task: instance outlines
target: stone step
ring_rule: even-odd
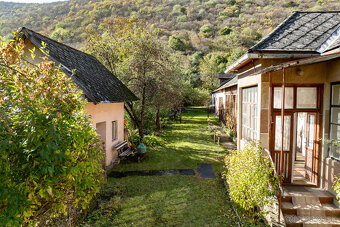
[[[328,217],[308,216],[304,216],[290,215],[286,215],[284,216],[285,222],[287,227],[307,227],[318,226],[316,227],[322,226],[327,227],[340,226],[340,217]]]
[[[323,204],[333,204],[333,201],[334,197],[332,196],[321,196],[323,197],[319,197],[320,203]],[[282,197],[282,202],[290,202],[291,204],[292,200],[292,196],[288,195],[284,196],[286,197]]]
[[[294,205],[293,203],[287,202],[283,202],[282,205],[282,211],[284,215],[292,215],[313,216],[331,216],[335,217],[340,216],[340,208],[337,207],[333,204],[321,204],[321,206],[311,205],[302,206],[300,205]]]
[[[294,169],[297,168],[305,168],[305,162],[295,162],[294,165]]]

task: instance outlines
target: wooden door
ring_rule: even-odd
[[[290,183],[292,176],[292,159],[293,137],[293,114],[287,113],[284,117],[284,130],[283,157],[283,183]],[[272,155],[277,173],[281,172],[280,171],[280,159],[282,139],[282,129],[281,114],[278,113],[273,115],[274,123],[274,128],[273,130],[274,134],[273,139],[274,137],[273,148],[273,153]]]
[[[316,149],[316,123],[317,117],[316,113],[307,113],[307,117],[306,138],[306,146],[305,167],[305,172],[306,178],[312,182],[312,183],[316,183],[318,176],[318,155]]]

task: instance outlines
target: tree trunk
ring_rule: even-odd
[[[140,123],[138,126],[139,131],[139,135],[141,139],[144,137],[143,131],[144,115],[145,107],[146,91],[146,85],[143,86],[142,95],[141,110],[140,115],[140,119],[139,123]]]
[[[182,106],[180,106],[179,109],[179,118],[181,124],[182,122]]]
[[[155,121],[156,125],[156,128],[159,132],[160,128],[160,107],[157,108],[156,119],[156,123]]]
[[[143,124],[141,120],[137,118],[139,117],[138,116],[134,108],[132,103],[126,103],[126,105],[124,105],[124,107],[129,116],[135,125],[138,129],[138,132],[141,139],[142,139],[144,135],[143,132]]]

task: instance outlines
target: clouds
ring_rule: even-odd
[[[69,1],[67,0],[0,0],[0,2],[9,2],[24,3],[49,3],[54,2]]]

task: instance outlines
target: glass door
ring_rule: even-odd
[[[292,143],[293,135],[293,114],[287,113],[284,117],[283,143],[283,166],[282,170],[283,176],[283,182],[287,183],[291,183],[292,171],[292,149],[293,141]],[[281,172],[280,171],[280,165],[282,138],[282,119],[281,115],[277,113],[278,114],[274,114],[274,142],[273,157],[277,173]]]
[[[316,143],[316,113],[308,113],[307,116],[307,121],[306,142],[306,163],[305,161],[306,177],[307,179],[314,183],[316,183],[317,176],[317,172],[318,168],[317,169],[318,161],[318,156],[316,152],[315,141]]]

